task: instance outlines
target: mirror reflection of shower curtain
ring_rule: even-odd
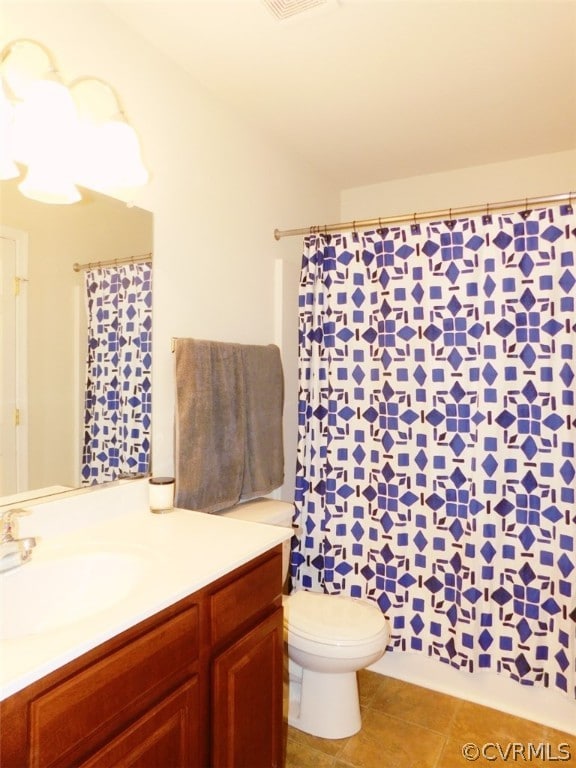
[[[87,270],[85,279],[88,334],[83,446],[81,474],[82,485],[89,485],[111,481],[122,475],[132,475],[149,472],[150,466],[151,404],[152,271],[151,262],[144,262]]]

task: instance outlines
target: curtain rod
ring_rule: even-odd
[[[482,213],[488,215],[496,211],[511,209],[517,209],[526,210],[531,207],[566,201],[572,204],[572,199],[576,199],[576,192],[570,192],[550,196],[529,198],[456,208],[445,209],[407,214],[383,218],[377,218],[324,225],[315,225],[305,228],[282,230],[274,229],[274,239],[279,240],[283,237],[312,234],[326,233],[335,231],[364,229],[374,227],[382,227],[387,225],[408,222],[416,223],[419,221],[437,219],[441,220],[454,218],[465,214]]]
[[[85,263],[81,264],[77,262],[73,264],[73,271],[78,272],[94,268],[94,267],[99,268],[104,266],[113,265],[111,266],[122,264],[144,262],[152,261],[152,253],[145,254],[111,259]]]

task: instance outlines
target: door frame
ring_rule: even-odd
[[[28,326],[27,322],[28,296],[28,233],[22,230],[16,229],[0,224],[0,238],[14,242],[15,248],[15,364],[14,374],[15,406],[19,413],[19,421],[18,425],[12,420],[14,432],[14,442],[16,449],[16,485],[14,493],[19,493],[28,490],[28,427],[29,418],[28,397],[28,367],[27,363],[28,349]]]

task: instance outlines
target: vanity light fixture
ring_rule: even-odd
[[[107,82],[91,77],[81,78],[66,86],[59,73],[51,54],[45,46],[33,40],[20,39],[6,45],[0,55],[0,179],[14,178],[21,174],[17,164],[27,166],[27,175],[18,186],[23,195],[42,202],[68,204],[81,200],[78,184],[106,193],[125,193],[148,182],[148,173],[142,161],[139,139],[133,128],[129,125],[117,94]],[[94,100],[94,87],[101,92]]]
[[[69,87],[75,100],[79,115],[79,141],[77,147],[78,153],[76,161],[78,183],[101,192],[120,191],[145,185],[148,180],[148,173],[143,163],[139,140],[135,130],[128,122],[118,94],[107,82],[95,77],[85,77],[73,81]]]
[[[5,47],[0,57],[4,89],[14,94],[13,113],[10,142],[12,149],[12,161],[29,167],[26,176],[17,188],[26,196],[39,202],[57,203],[74,203],[82,198],[75,185],[68,151],[77,133],[77,111],[70,92],[63,82],[50,51],[34,40],[23,39],[12,42]]]

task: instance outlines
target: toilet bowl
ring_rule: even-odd
[[[329,739],[345,738],[359,731],[361,723],[357,677],[357,671],[371,665],[383,655],[389,638],[388,624],[379,608],[368,601],[342,596],[299,590],[283,597],[285,640],[288,658],[289,692],[288,724],[310,734]],[[258,499],[221,512],[221,515],[263,523],[288,526],[292,524],[293,504],[269,499]],[[290,545],[287,541],[284,548],[284,567],[287,574],[289,562]]]
[[[389,636],[387,623],[378,607],[366,601],[342,596],[303,591],[298,591],[284,598],[285,634],[289,659],[289,686],[290,700],[288,718],[289,724],[307,733],[329,739],[345,738],[359,731],[361,727],[361,719],[357,681],[357,671],[371,665],[383,655]]]

